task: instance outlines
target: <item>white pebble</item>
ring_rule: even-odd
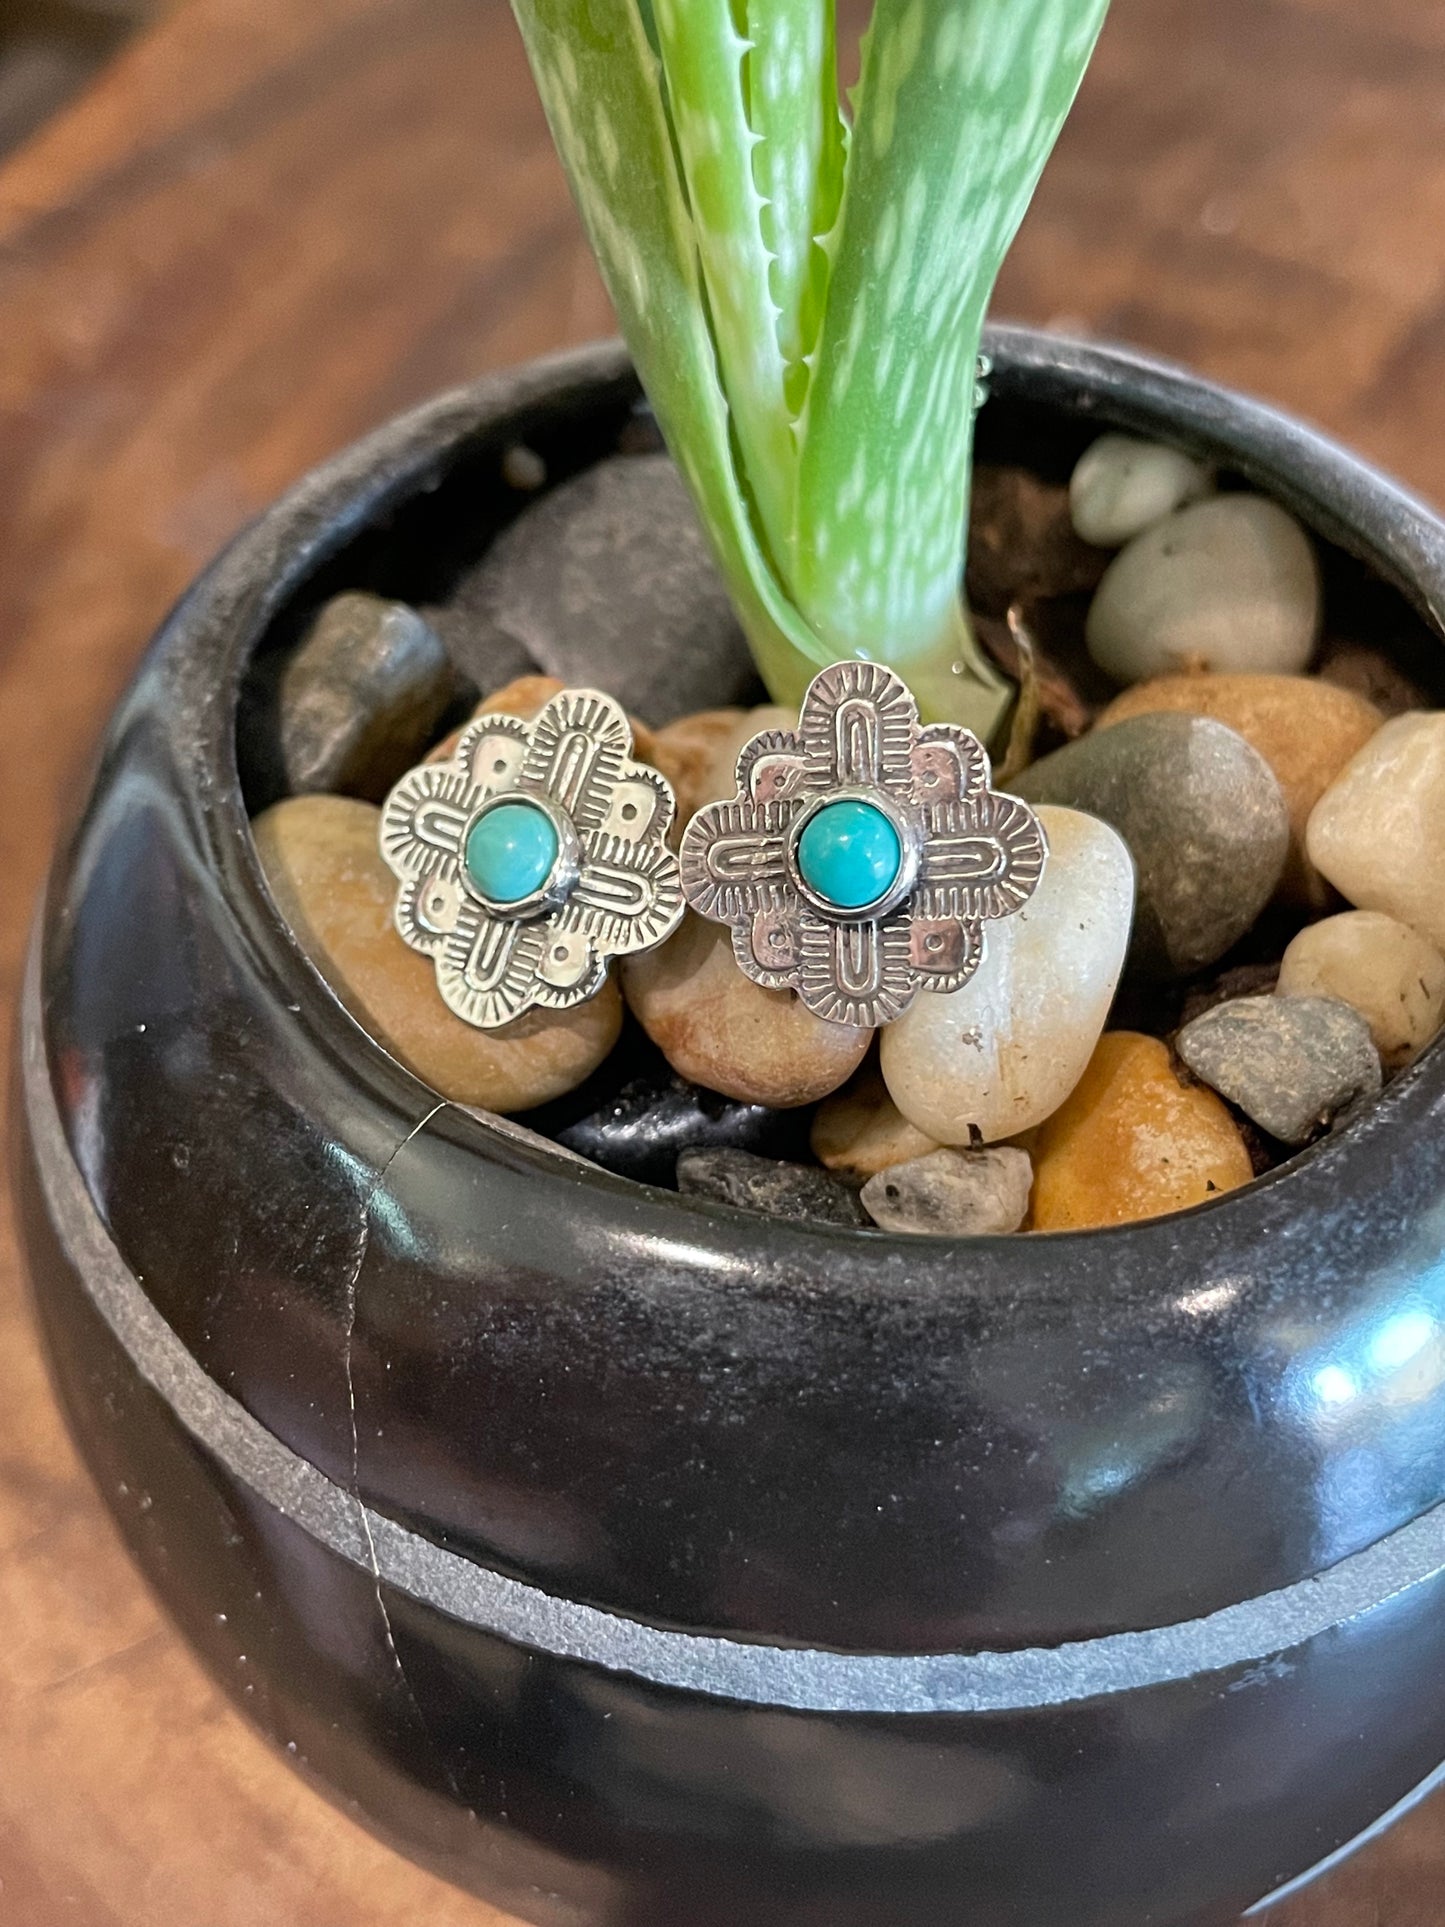
[[[893,1232],[955,1236],[1003,1235],[1018,1231],[1028,1211],[1033,1180],[1032,1164],[1027,1153],[1011,1146],[967,1152],[943,1148],[880,1172],[863,1185],[860,1200],[878,1227]]]
[[[1076,464],[1069,484],[1070,510],[1075,531],[1083,540],[1100,547],[1118,548],[1180,507],[1208,496],[1214,490],[1213,470],[1175,448],[1120,433],[1106,433],[1093,442]]]
[[[1181,508],[1133,539],[1110,564],[1094,596],[1085,626],[1088,650],[1100,667],[1123,684],[1186,670],[1222,673],[1296,673],[1306,668],[1318,640],[1321,601],[1318,567],[1308,536],[1284,509],[1264,497],[1231,493]]]
[[[1416,930],[1438,950],[1445,952],[1445,713],[1415,711],[1389,720],[1354,756],[1316,804],[1306,829],[1306,849],[1317,869],[1357,908],[1381,911]]]
[[[1006,1139],[1044,1120],[1068,1097],[1085,1070],[1108,1015],[1129,943],[1134,901],[1134,866],[1125,843],[1109,826],[1078,811],[1043,804],[1038,812],[1049,837],[1050,853],[1040,885],[1022,912],[986,925],[986,957],[973,979],[958,992],[921,994],[907,1013],[880,1033],[881,1066],[890,1094],[908,1121],[939,1143],[965,1145]]]
[[[1380,911],[1350,911],[1324,919],[1301,930],[1284,952],[1278,988],[1281,994],[1332,997],[1351,1005],[1366,1021],[1385,1066],[1395,1070],[1411,1062],[1439,1031],[1445,1018],[1445,956],[1412,929]]]

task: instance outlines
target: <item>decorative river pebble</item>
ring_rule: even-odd
[[[1273,996],[1241,998],[1215,1007],[1182,1029],[1177,1040],[1178,1055],[1197,1076],[1233,1103],[1270,1135],[1291,1146],[1305,1143],[1351,1103],[1381,1089],[1381,1067],[1368,1024],[1358,1011],[1332,997]]]
[[[413,608],[364,591],[338,594],[324,605],[294,651],[280,664],[274,722],[282,785],[290,793],[339,792],[378,802],[424,750],[454,692],[456,679],[442,643]]]
[[[1122,683],[1189,670],[1293,673],[1305,669],[1315,649],[1320,625],[1319,571],[1309,540],[1294,519],[1276,503],[1255,495],[1229,494],[1184,507],[1137,536],[1113,561],[1090,604],[1086,632],[1089,652],[1102,669]]]
[[[1251,927],[1279,884],[1289,845],[1288,813],[1279,785],[1265,760],[1237,732],[1210,718],[1176,714],[1137,716],[1072,743],[1027,769],[1012,787],[1030,802],[1061,804],[1096,815],[1119,831],[1138,865],[1138,911],[1130,963],[1135,974],[1150,978],[1188,975],[1218,959]]]
[[[1034,1148],[1035,1179],[1031,1223],[1035,1230],[1075,1230],[1148,1218],[1193,1206],[1249,1182],[1254,1168],[1240,1132],[1224,1105],[1212,1092],[1182,1083],[1161,1040],[1138,1033],[1113,1032],[1102,1037],[1084,1075],[1068,1100],[1039,1131]]]
[[[890,1093],[903,1117],[940,1144],[967,1145],[1013,1137],[1055,1112],[1082,1075],[1107,1017],[1128,948],[1134,896],[1133,864],[1119,835],[1101,821],[1071,810],[1045,805],[1038,811],[1050,843],[1050,857],[1037,891],[1019,913],[989,926],[984,960],[972,980],[956,993],[922,993],[904,1016],[880,1032],[881,1068]]]
[[[891,1098],[877,1065],[869,1062],[845,1088],[828,1097],[818,1108],[811,1127],[811,1150],[819,1162],[827,1168],[865,1180],[897,1164],[918,1159],[939,1148],[936,1142],[905,1119]]]
[[[496,663],[526,661],[576,687],[599,682],[599,665],[608,665],[603,688],[650,724],[708,704],[733,703],[756,685],[756,671],[685,483],[668,454],[609,457],[569,478],[533,500],[454,587],[450,611],[437,613],[458,664],[486,688]]]
[[[658,949],[625,958],[621,971],[627,1001],[645,1030],[681,1077],[738,1100],[784,1108],[816,1101],[846,1082],[867,1052],[873,1032],[817,1018],[790,990],[765,989],[746,978],[734,959],[729,930],[688,912],[676,933]]]
[[[1123,693],[1101,714],[1095,727],[1102,730],[1142,714],[1171,711],[1211,717],[1237,731],[1268,763],[1279,784],[1288,814],[1290,845],[1280,891],[1291,900],[1323,909],[1330,893],[1305,854],[1304,841],[1308,818],[1323,792],[1384,721],[1381,712],[1362,696],[1312,677],[1263,674],[1201,675],[1154,678]]]
[[[940,1149],[877,1174],[863,1186],[860,1200],[878,1227],[893,1232],[955,1236],[996,1235],[1017,1232],[1027,1215],[1033,1176],[1028,1154],[1019,1148],[1000,1146],[977,1151]]]
[[[1414,930],[1379,911],[1350,911],[1318,921],[1299,932],[1285,950],[1277,984],[1281,994],[1334,997],[1350,1005],[1366,1020],[1385,1067],[1396,1070],[1408,1064],[1438,1032],[1445,1017],[1445,957]]]
[[[709,1199],[781,1219],[861,1228],[868,1220],[854,1188],[816,1166],[787,1163],[732,1149],[690,1149],[679,1155],[676,1173],[678,1190],[684,1194]]]
[[[1355,907],[1382,911],[1417,930],[1438,950],[1445,951],[1445,712],[1414,712],[1391,720],[1355,755],[1317,804],[1307,827],[1307,851],[1318,869]]]
[[[1078,461],[1071,477],[1069,495],[1073,527],[1083,540],[1102,547],[1118,548],[1178,508],[1213,492],[1213,474],[1208,466],[1173,448],[1120,433],[1101,435]]]

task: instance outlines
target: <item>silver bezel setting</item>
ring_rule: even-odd
[[[868,922],[884,917],[911,895],[916,882],[923,843],[922,825],[916,814],[907,811],[883,790],[855,786],[813,796],[795,816],[786,840],[788,872],[801,897],[821,915],[840,923]],[[844,802],[859,802],[875,809],[889,820],[898,837],[900,849],[899,871],[890,887],[869,903],[859,906],[839,906],[811,887],[805,879],[798,858],[798,845],[808,823],[825,810]]]
[[[573,821],[549,796],[514,789],[487,798],[469,818],[460,838],[461,859],[459,879],[464,889],[493,916],[502,920],[527,921],[562,907],[574,889],[580,875],[581,847]],[[557,854],[544,884],[527,896],[508,903],[489,897],[477,884],[467,864],[466,853],[471,834],[483,819],[502,806],[520,804],[535,808],[548,818],[557,835]]]

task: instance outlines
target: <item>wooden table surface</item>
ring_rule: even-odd
[[[166,604],[236,526],[318,457],[426,393],[506,362],[607,330],[608,310],[578,233],[503,0],[188,0],[0,171],[0,866],[0,999],[14,991],[27,917],[68,781]],[[999,311],[1135,340],[1310,414],[1437,499],[1445,499],[1445,14],[1441,0],[1118,0],[1094,69],[1005,277]],[[406,1866],[330,1808],[277,1760],[216,1695],[132,1572],[61,1428],[37,1352],[6,1204],[0,1206],[0,1924],[15,1927],[365,1927],[411,1919],[439,1927],[499,1927],[501,1916]],[[1439,1927],[1445,1883],[1445,1794],[1305,1895],[1270,1912],[1271,1927]]]

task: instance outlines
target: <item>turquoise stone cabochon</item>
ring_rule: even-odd
[[[466,837],[464,860],[467,873],[479,892],[487,899],[501,905],[520,903],[542,889],[553,871],[559,851],[558,830],[546,811],[530,801],[510,800],[497,804],[480,815]]]
[[[862,909],[882,899],[896,883],[904,859],[899,832],[884,810],[863,799],[846,798],[824,805],[807,820],[798,839],[796,857],[799,875],[807,888],[825,902],[843,910]]]

